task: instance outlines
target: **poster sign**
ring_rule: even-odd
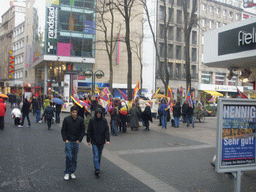
[[[256,154],[255,145],[256,117],[256,101],[249,99],[225,99],[223,98],[218,100],[218,123],[217,146],[217,161],[216,172],[234,172],[240,170],[242,171],[256,169],[255,158],[255,152]]]
[[[70,58],[71,44],[69,43],[58,43],[58,53],[57,51],[58,56],[69,56]]]
[[[93,21],[85,20],[84,23],[84,31],[83,32],[87,34],[95,34],[95,23]]]
[[[56,54],[57,44],[57,27],[58,15],[58,11],[57,7],[51,6],[49,7],[47,7],[46,12],[47,17],[46,22],[46,50],[47,54]]]

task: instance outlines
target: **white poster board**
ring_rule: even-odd
[[[256,100],[250,99],[236,99],[220,98],[218,101],[217,131],[217,146],[216,161],[215,170],[219,173],[232,172],[243,171],[256,170],[255,157],[255,143],[256,121]]]
[[[64,101],[69,101],[70,93],[70,74],[64,74],[64,86],[63,97]]]

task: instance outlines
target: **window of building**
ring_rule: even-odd
[[[192,0],[186,0],[186,4],[188,9],[190,8],[190,1]]]
[[[212,73],[210,73],[212,72],[202,71],[201,76],[201,83],[204,84],[211,84],[212,82]]]
[[[170,22],[174,22],[174,9],[173,8],[169,8],[169,15],[170,19],[169,17],[170,21]]]
[[[173,58],[173,44],[168,44],[168,58],[174,59]]]
[[[177,6],[182,6],[182,1],[177,0]]]
[[[160,49],[160,57],[164,57],[165,53],[164,47],[164,43],[159,43]]]
[[[181,28],[177,28],[176,35],[176,41],[181,42],[182,40],[182,34],[183,36],[182,29]]]
[[[225,75],[224,73],[220,73],[216,72],[215,77],[215,84],[218,85],[224,85],[224,81]]]
[[[165,10],[163,6],[160,6],[159,16],[160,20],[164,20],[165,15],[164,10]]]
[[[240,20],[240,14],[236,13],[236,20]]]
[[[160,29],[159,34],[160,38],[164,39],[164,31],[165,33],[164,25],[160,24],[159,31]]]
[[[204,35],[202,35],[202,45],[204,45]]]
[[[174,38],[174,27],[170,26],[168,28],[168,38],[169,40],[173,40]]]
[[[182,56],[182,49],[181,51],[182,47],[178,45],[176,45],[176,59],[181,60]]]
[[[197,45],[197,31],[192,31],[192,44]]]
[[[210,6],[209,10],[211,14],[213,11],[213,6]]]
[[[228,85],[233,86],[237,86],[237,82],[238,78],[235,76],[233,76],[232,79],[228,80]]]
[[[209,24],[209,28],[212,29],[213,27],[213,20],[210,20]]]
[[[181,10],[177,10],[177,23],[180,24],[182,23],[182,11]]]
[[[20,74],[20,78],[23,78],[23,71],[21,71]]]
[[[217,14],[221,13],[220,12],[220,8],[217,8],[216,11]]]
[[[202,4],[202,10],[205,11],[206,11],[206,4]]]
[[[223,12],[223,16],[226,16],[227,10],[224,9]]]
[[[26,38],[26,43],[28,43],[28,35]]]
[[[204,17],[202,20],[202,27],[205,27],[206,25],[206,19]]]
[[[233,18],[233,12],[231,10],[230,14],[230,18]]]
[[[181,78],[181,64],[177,63],[176,62],[175,69],[175,75],[177,78]]]
[[[168,63],[168,72],[171,78],[173,77],[173,63]]]
[[[220,24],[220,22],[216,22],[216,28],[219,28]]]
[[[197,49],[196,48],[192,48],[191,55],[192,53],[192,59],[191,57],[192,61],[197,61]]]
[[[223,22],[223,26],[226,26],[228,24],[224,23]]]
[[[196,65],[192,65],[191,68],[191,78],[193,79],[197,79],[197,74]]]

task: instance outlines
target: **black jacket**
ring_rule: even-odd
[[[102,110],[98,109],[97,109],[95,113],[95,117],[91,118],[89,122],[87,133],[87,142],[89,142],[95,145],[100,145],[105,144],[105,141],[110,141],[109,128],[108,124],[106,119],[101,115],[101,118],[97,118],[97,117],[96,113],[99,112],[102,114]]]
[[[150,106],[146,106],[146,107],[142,113],[142,119],[143,121],[147,121],[147,120],[152,122],[152,117],[151,110]]]
[[[71,115],[66,117],[65,117],[63,121],[61,132],[63,140],[63,141],[67,140],[73,142],[78,140],[80,142],[82,141],[85,134],[85,127],[84,120],[80,117],[78,115],[76,119],[74,119]]]
[[[184,115],[188,113],[188,109],[189,105],[187,103],[183,103],[182,108],[182,115]]]
[[[62,105],[58,104],[56,104],[56,113],[60,113],[61,111]]]
[[[30,107],[31,103],[27,101],[26,100],[23,104],[21,112],[24,114],[29,114],[30,110]]]
[[[177,104],[173,106],[173,116],[176,117],[180,117],[181,115],[181,109],[180,104],[178,101]]]
[[[52,119],[53,116],[54,118],[54,112],[52,108],[51,107],[47,107],[44,112],[42,116],[45,116],[46,119]]]
[[[188,114],[188,116],[192,116],[194,113],[194,105],[193,107],[189,107],[188,110],[187,116]]]

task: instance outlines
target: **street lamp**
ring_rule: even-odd
[[[87,78],[91,78],[92,76],[92,94],[94,93],[95,85],[95,80],[96,78],[98,79],[102,79],[100,78],[104,77],[104,72],[102,70],[98,70],[94,72],[91,70],[87,70],[84,72],[84,76]]]

